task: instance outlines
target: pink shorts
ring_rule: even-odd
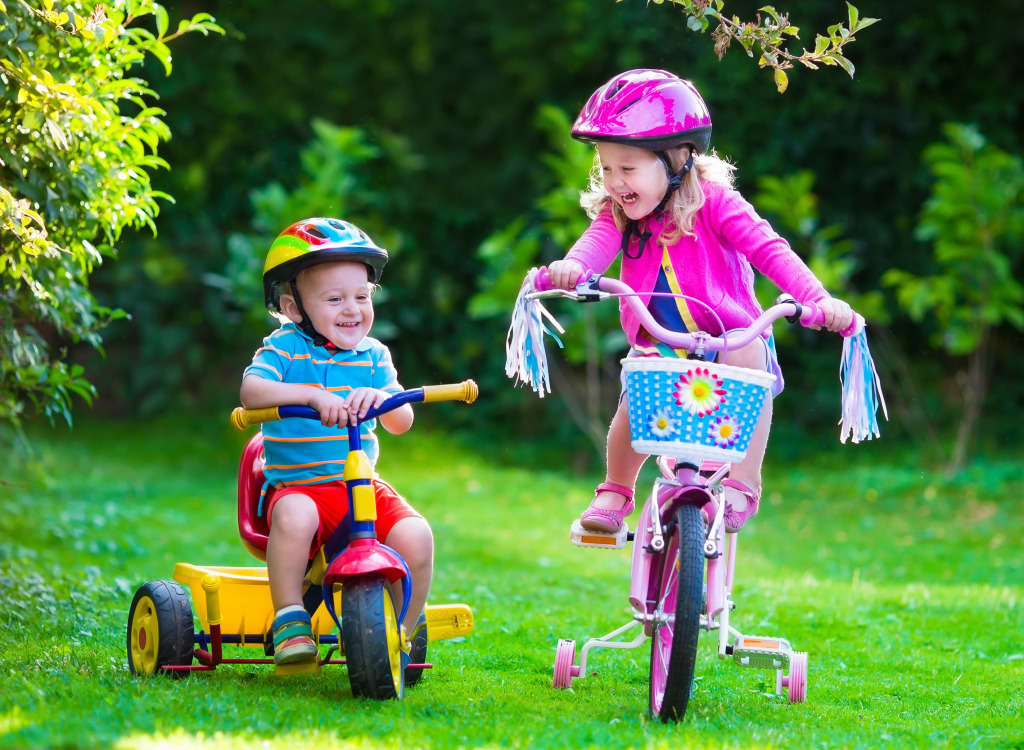
[[[310,549],[309,558],[313,559],[320,546],[326,542],[348,512],[348,500],[345,482],[329,482],[316,484],[267,489],[267,516],[271,526],[274,506],[278,498],[291,494],[300,494],[310,498],[317,506],[319,513],[319,527]],[[387,483],[375,478],[372,482],[375,492],[377,516],[375,527],[378,539],[384,542],[397,522],[405,518],[414,517],[423,518],[414,508]]]

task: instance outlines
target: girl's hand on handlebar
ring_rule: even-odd
[[[824,317],[823,326],[830,331],[837,332],[843,331],[850,327],[854,319],[854,312],[850,305],[844,301],[836,298],[827,298],[815,303]],[[815,329],[820,329],[822,326],[811,326]]]
[[[569,260],[560,260],[552,263],[548,266],[549,279],[552,286],[556,288],[570,290],[574,289],[584,272],[582,265],[575,261]]]

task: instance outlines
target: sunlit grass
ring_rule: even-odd
[[[131,596],[142,582],[171,577],[175,561],[212,565],[256,565],[238,542],[234,515],[236,460],[246,437],[201,421],[167,420],[154,425],[84,424],[71,433],[37,433],[35,457],[10,468],[0,491],[0,674],[0,747],[166,748],[667,747],[1021,747],[1024,682],[1024,488],[1015,459],[992,460],[952,483],[927,474],[891,446],[815,456],[799,466],[770,465],[764,509],[743,534],[733,624],[750,634],[781,635],[810,654],[808,701],[794,706],[773,695],[775,675],[717,660],[710,636],[700,643],[697,684],[685,722],[667,727],[646,717],[648,649],[590,652],[587,675],[567,692],[550,688],[554,649],[559,637],[584,642],[627,622],[628,551],[579,550],[568,542],[568,524],[587,502],[597,479],[497,465],[485,451],[422,429],[385,440],[381,470],[431,520],[438,544],[432,601],[465,601],[475,609],[475,634],[431,647],[432,672],[398,704],[353,700],[343,668],[326,668],[321,675],[279,680],[265,666],[228,666],[179,680],[128,677],[124,633]]]

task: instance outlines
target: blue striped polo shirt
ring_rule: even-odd
[[[275,381],[314,386],[343,396],[357,387],[371,387],[393,394],[402,392],[388,347],[375,339],[367,336],[352,350],[339,350],[313,346],[311,338],[303,333],[290,321],[267,337],[242,376],[254,375]],[[347,425],[326,428],[317,421],[303,418],[287,418],[263,424],[265,464],[264,471],[268,486],[282,487],[342,480],[346,456],[349,450]],[[379,452],[375,431],[376,419],[361,423],[362,447],[372,464],[376,463]]]

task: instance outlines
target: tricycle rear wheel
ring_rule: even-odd
[[[188,596],[182,587],[174,581],[161,580],[147,583],[138,589],[132,602],[128,618],[127,643],[128,664],[131,673],[145,675],[166,672],[162,667],[166,665],[184,666],[192,664],[194,641],[194,627],[192,610]]]
[[[342,587],[342,601],[341,622],[346,661],[351,689],[354,696],[385,700],[402,698],[404,693],[404,679],[400,630],[391,587],[381,575],[367,575],[346,580]]]

